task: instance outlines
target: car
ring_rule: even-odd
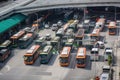
[[[57,23],[58,27],[61,27],[63,24],[61,20],[60,19]]]
[[[58,28],[57,24],[53,24],[52,26],[52,30],[55,31],[59,30],[58,29]]]
[[[104,42],[100,41],[97,41],[97,44],[96,42],[95,47],[102,49],[106,48],[105,47]]]
[[[111,56],[113,59],[113,49],[109,47],[106,47],[105,49],[104,56],[104,60],[108,60],[108,56]]]
[[[45,27],[47,30],[50,26],[47,24],[45,24],[44,28]]]
[[[51,35],[50,34],[46,34],[46,40],[51,40]]]
[[[94,21],[90,21],[89,27],[90,26],[92,28],[96,27],[95,26],[95,22]]]

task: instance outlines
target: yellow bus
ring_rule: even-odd
[[[117,26],[116,28],[116,22],[113,21],[109,23],[108,27],[109,31],[109,35],[115,35],[116,34],[116,30]]]
[[[60,58],[60,66],[69,66],[70,61],[70,57],[71,47],[63,47],[62,53],[61,51],[59,58]]]
[[[25,55],[24,53],[24,63],[27,65],[32,65],[36,60],[39,56],[40,45],[33,45],[26,53]]]
[[[76,57],[77,63],[77,67],[85,67],[86,65],[86,48],[84,47],[80,47],[82,48],[78,48],[78,51]]]

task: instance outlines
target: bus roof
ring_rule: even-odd
[[[70,23],[66,23],[63,27],[64,31],[65,30],[69,27]]]
[[[110,21],[108,28],[116,28],[116,22],[112,21],[111,23]]]
[[[11,39],[17,39],[22,36],[25,32],[26,31],[22,30],[12,36]]]
[[[62,51],[60,56],[63,57],[68,57],[69,53],[70,53],[71,47],[64,47]]]
[[[27,34],[23,36],[20,40],[24,40],[25,41],[29,39],[31,37],[32,37],[33,34],[31,33],[27,33]]]
[[[8,49],[1,49],[0,52],[0,54],[4,54]]]
[[[27,52],[27,54],[34,54],[36,50],[37,51],[40,47],[39,45],[33,45]]]
[[[52,47],[53,46],[45,46],[43,50],[44,53],[48,53],[49,51]]]
[[[10,45],[11,43],[11,41],[10,40],[6,40],[5,42],[0,45],[0,47],[6,47]]]
[[[86,56],[85,57],[86,53],[86,48],[80,48],[78,49],[77,58],[79,57],[80,58],[85,58]]]
[[[76,37],[83,37],[84,35],[84,29],[79,29],[76,35]]]

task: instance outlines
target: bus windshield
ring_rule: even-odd
[[[40,55],[41,59],[46,59],[47,57],[47,55],[43,54],[45,55],[42,54]]]
[[[114,28],[109,28],[109,32],[115,32],[116,29]]]
[[[61,57],[60,60],[61,63],[67,63],[68,62],[68,58],[66,57]]]
[[[85,63],[85,59],[77,59],[77,63],[80,64],[84,64]]]
[[[24,60],[27,62],[31,62],[33,60],[33,56],[24,56]]]
[[[98,54],[98,51],[91,51],[91,54]]]

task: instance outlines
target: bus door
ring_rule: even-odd
[[[76,58],[77,62],[77,67],[85,67],[86,65],[86,48],[79,48],[77,54]]]
[[[71,47],[64,47],[60,55],[60,65],[63,66],[69,66],[70,60],[70,53]]]
[[[39,56],[39,52],[40,46],[38,45],[33,45],[26,53],[24,56],[24,63],[27,64],[33,64],[35,61]]]

